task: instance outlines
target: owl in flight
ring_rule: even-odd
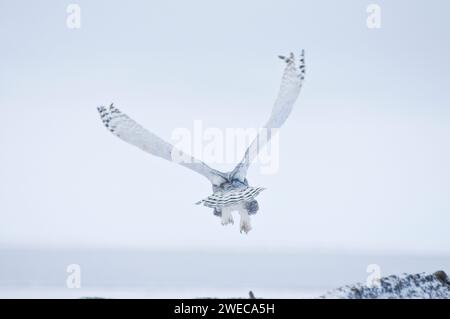
[[[303,50],[297,62],[293,52],[288,56],[279,56],[286,64],[282,77],[279,92],[273,107],[270,118],[247,149],[241,162],[231,172],[223,172],[213,169],[203,162],[184,153],[146,129],[111,104],[108,108],[103,106],[98,107],[101,119],[106,127],[115,135],[127,142],[151,154],[182,165],[206,177],[212,184],[213,194],[196,203],[212,208],[215,215],[221,218],[222,225],[233,224],[232,211],[238,211],[240,215],[240,231],[247,233],[251,230],[250,216],[256,214],[259,208],[258,203],[255,198],[264,188],[250,186],[246,177],[249,166],[257,156],[259,151],[268,143],[273,133],[282,126],[291,112],[294,104],[298,97],[305,77],[305,59]]]

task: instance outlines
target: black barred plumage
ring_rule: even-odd
[[[255,139],[248,148],[241,162],[230,172],[223,172],[213,169],[201,161],[185,154],[143,127],[127,115],[123,113],[112,104],[108,107],[103,106],[97,107],[102,121],[107,129],[121,139],[155,156],[175,162],[204,176],[212,183],[213,194],[195,204],[202,204],[207,207],[213,208],[214,215],[219,216],[223,225],[233,224],[232,211],[238,211],[240,215],[240,231],[247,233],[251,230],[250,215],[255,215],[259,208],[258,202],[254,199],[265,189],[260,187],[250,187],[247,180],[247,171],[249,166],[263,147],[268,143],[273,134],[271,130],[280,128],[284,123],[291,112],[294,104],[300,92],[305,75],[305,58],[303,50],[298,61],[296,61],[294,54],[290,53],[289,57],[279,56],[286,64],[283,74],[278,95],[268,122],[262,127],[271,134],[259,133]],[[174,154],[182,154],[187,155],[181,160],[174,158]]]
[[[305,59],[304,50],[302,50],[302,53],[300,59],[300,67],[299,65],[300,73],[300,77],[302,81],[304,80],[306,71],[305,63]]]
[[[258,187],[248,187],[241,190],[236,191],[232,190],[227,192],[217,192],[200,201],[196,203],[197,205],[202,204],[207,207],[214,208],[226,207],[238,204],[242,202],[249,202],[253,201],[256,196],[264,190],[264,188]]]
[[[302,80],[304,80],[306,70],[305,67],[305,59],[304,50],[302,50],[299,61],[299,65],[298,70],[299,68],[300,72],[298,75],[298,77]],[[291,52],[289,56],[290,57],[281,56],[280,54],[279,58],[285,61],[288,65],[293,65],[295,68],[295,57],[293,53]]]
[[[105,126],[113,133],[115,133],[116,126],[113,124],[117,123],[116,124],[120,122],[120,117],[125,117],[125,115],[121,113],[119,109],[115,108],[113,104],[110,104],[109,109],[105,108],[107,107],[101,106],[97,108],[100,114],[100,116]]]

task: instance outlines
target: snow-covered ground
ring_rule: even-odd
[[[0,298],[74,298],[100,296],[108,298],[180,298],[223,297],[246,298],[251,289],[257,297],[268,298],[315,298],[322,295],[339,298],[355,292],[345,285],[361,284],[354,287],[367,294],[364,285],[375,264],[382,277],[405,273],[413,274],[425,272],[431,274],[438,270],[450,271],[450,256],[366,255],[342,253],[320,253],[294,252],[290,253],[272,252],[159,252],[137,251],[87,250],[34,250],[0,249]],[[66,268],[73,263],[80,266],[80,288],[68,288],[66,282],[69,275]],[[396,278],[390,277],[386,284],[395,285]],[[345,287],[337,292],[336,287]],[[414,278],[407,279],[414,283]]]
[[[450,299],[450,279],[444,271],[438,271],[432,274],[423,273],[417,274],[409,274],[393,275],[382,278],[374,285],[370,287],[364,284],[359,283],[354,285],[349,285],[335,289],[322,296],[322,298],[330,298],[335,299],[339,298],[346,299]]]

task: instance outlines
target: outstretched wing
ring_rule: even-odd
[[[219,185],[225,181],[224,174],[211,168],[203,162],[188,155],[144,128],[139,124],[111,104],[109,108],[103,106],[97,107],[104,125],[115,135],[121,139],[151,154],[167,160],[176,162],[204,176],[210,180],[213,185]]]
[[[278,57],[286,62],[286,66],[282,77],[280,89],[271,113],[269,120],[259,133],[247,150],[242,160],[231,173],[231,177],[244,181],[249,166],[256,157],[261,149],[268,143],[275,131],[281,127],[291,113],[294,104],[300,92],[305,76],[305,62],[304,49],[301,55],[299,61],[296,61],[293,53],[291,53],[289,57],[280,56]]]

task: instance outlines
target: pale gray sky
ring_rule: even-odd
[[[2,117],[0,132],[0,246],[80,246],[231,250],[246,249],[287,249],[434,252],[450,253],[450,153],[449,148],[450,126],[449,1],[443,1],[202,1],[76,1],[81,7],[81,29],[71,30],[66,27],[68,1],[0,1],[0,106]],[[260,211],[253,221],[254,230],[247,236],[240,235],[237,225],[224,228],[209,209],[192,204],[210,194],[210,185],[206,179],[174,164],[149,156],[111,136],[99,121],[95,106],[112,102],[163,138],[168,139],[176,127],[191,128],[195,119],[210,127],[258,127],[267,119],[278,88],[283,64],[275,56],[304,48],[307,55],[307,79],[294,111],[281,132],[280,172],[275,175],[261,176],[256,165],[248,175],[251,185],[269,188],[259,196]],[[377,2],[382,8],[382,29],[371,30],[366,27],[366,6]]]

